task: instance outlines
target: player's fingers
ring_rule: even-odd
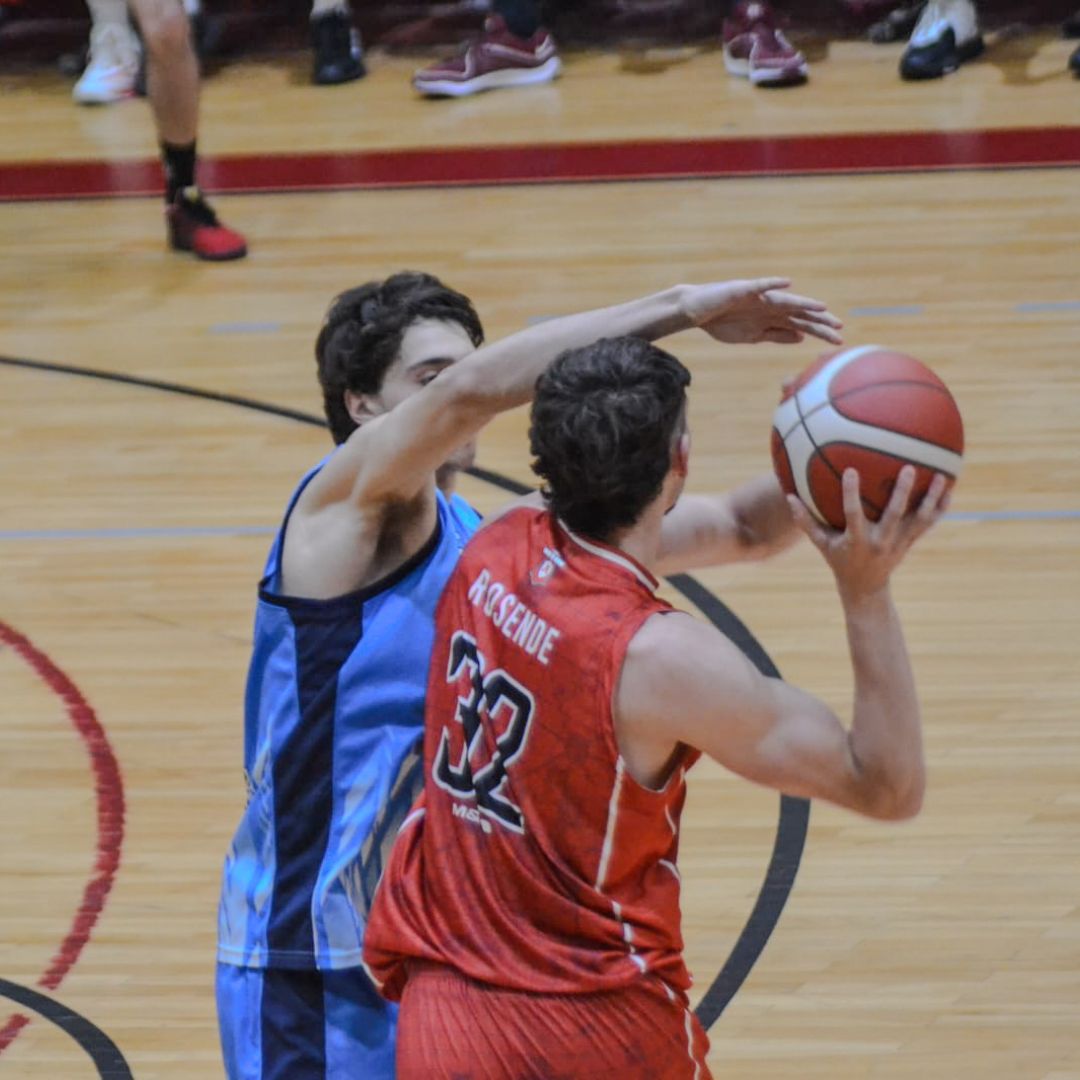
[[[773,328],[765,331],[763,339],[770,342],[784,344],[793,344],[801,342],[804,338],[804,334],[798,330],[782,328]]]
[[[759,294],[763,294],[767,292],[775,292],[778,290],[784,290],[790,287],[791,283],[790,279],[781,277],[768,277],[764,278],[756,279],[750,283],[753,291]],[[775,303],[778,297],[774,296],[769,298]]]
[[[786,398],[794,392],[798,377],[797,375],[789,375],[782,380],[781,387],[783,398]]]
[[[854,541],[861,541],[865,538],[867,529],[867,522],[861,502],[860,491],[860,479],[856,470],[852,468],[844,469],[842,480],[842,492],[846,526],[847,531]]]
[[[828,535],[819,523],[812,516],[804,504],[797,496],[788,494],[786,499],[795,523],[808,537],[815,546],[823,551],[828,541]]]
[[[817,323],[839,329],[843,326],[843,321],[826,308],[824,303],[813,307],[804,307],[793,314],[812,322]]]
[[[831,326],[815,322],[799,317],[792,317],[788,319],[789,324],[805,333],[832,344],[842,344],[842,338],[838,331]]]
[[[916,475],[914,467],[906,464],[901,470],[894,485],[888,502],[878,524],[879,536],[882,544],[887,545],[894,541],[899,531],[900,524],[907,510]]]
[[[787,310],[827,313],[827,304],[821,301],[798,294],[783,292],[778,293],[774,292],[770,299],[777,305]]]
[[[940,519],[948,506],[947,478],[939,473],[933,479],[930,486],[913,516],[912,529],[912,541],[925,532]]]

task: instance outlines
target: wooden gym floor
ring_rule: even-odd
[[[922,689],[931,779],[925,811],[914,823],[888,828],[815,804],[804,840],[799,810],[704,763],[693,775],[682,857],[687,954],[702,994],[725,967],[711,1004],[724,1003],[753,952],[773,935],[711,1031],[716,1076],[776,1080],[1080,1078],[1080,293],[1080,85],[1064,73],[1070,45],[1045,32],[995,41],[985,59],[936,84],[901,85],[895,73],[900,48],[811,41],[812,82],[791,92],[760,92],[726,78],[715,50],[572,54],[560,84],[454,103],[414,101],[406,84],[410,61],[375,55],[367,81],[331,91],[305,85],[306,55],[233,64],[206,85],[202,144],[221,187],[239,193],[286,162],[289,187],[335,186],[343,190],[222,195],[218,207],[251,238],[248,261],[213,268],[167,254],[155,198],[77,198],[148,189],[152,132],[143,103],[79,111],[60,77],[45,71],[0,76],[0,356],[132,377],[122,382],[40,367],[0,364],[5,497],[0,514],[0,813],[4,848],[0,917],[0,987],[14,1020],[0,1016],[0,1076],[73,1080],[100,1075],[156,1080],[220,1076],[212,987],[218,867],[241,807],[241,702],[256,579],[272,531],[296,478],[328,445],[319,426],[228,400],[229,395],[317,417],[312,341],[328,299],[343,287],[405,267],[427,268],[475,297],[492,338],[544,316],[601,304],[682,281],[784,272],[846,319],[849,343],[883,342],[928,360],[954,388],[966,418],[969,452],[951,516],[912,556],[895,583]],[[822,561],[805,545],[773,563],[696,574],[696,581],[743,620],[785,675],[846,709],[851,688],[837,603]],[[814,358],[815,346],[724,351],[688,334],[670,344],[693,368],[694,489],[720,489],[767,467],[768,423],[781,378]],[[482,439],[480,465],[503,477],[528,481],[523,413],[496,421]],[[550,177],[627,176],[621,183],[508,184],[477,148],[494,146]],[[452,186],[454,154],[394,187],[409,151],[452,147],[480,186]],[[485,510],[504,497],[494,484],[468,479],[464,490]],[[640,182],[667,153],[691,179]],[[395,150],[376,176],[366,153]],[[198,398],[141,379],[208,391]]]

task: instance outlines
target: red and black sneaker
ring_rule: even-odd
[[[192,185],[178,192],[172,204],[166,207],[166,216],[170,246],[175,250],[192,252],[200,259],[210,261],[225,261],[243,258],[247,253],[247,244],[242,235],[222,225],[198,188]]]

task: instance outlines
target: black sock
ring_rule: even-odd
[[[496,13],[502,17],[511,33],[520,38],[528,39],[536,32],[540,25],[539,4],[534,0],[495,0],[494,7]]]
[[[186,146],[176,146],[164,142],[160,144],[166,182],[165,201],[171,205],[180,190],[195,185],[196,153],[196,145],[194,141]]]

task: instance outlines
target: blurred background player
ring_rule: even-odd
[[[140,90],[142,45],[129,19],[127,0],[86,0],[92,20],[86,67],[73,89],[73,99],[79,104],[106,104],[130,98]],[[310,21],[310,31],[313,55],[312,81],[319,85],[341,84],[361,78],[365,73],[359,36],[353,25],[350,10],[346,0],[313,0]],[[200,0],[183,0],[185,10],[192,21],[196,54],[204,60],[208,25],[201,8]]]
[[[387,851],[423,780],[420,742],[436,601],[478,518],[452,491],[454,472],[472,461],[472,438],[494,414],[529,401],[538,375],[562,351],[611,333],[657,337],[698,326],[718,341],[797,343],[807,333],[835,344],[837,321],[816,301],[779,291],[789,283],[780,278],[678,287],[625,304],[545,322],[483,348],[481,324],[469,300],[427,274],[400,274],[340,294],[328,312],[315,347],[325,410],[336,449],[304,477],[291,500],[260,585],[245,711],[244,763],[250,798],[225,863],[219,918],[217,1000],[224,1059],[229,1080],[393,1077],[395,1009],[380,998],[361,967],[366,917]],[[729,505],[705,502],[692,540],[698,547],[732,531],[709,524],[729,514]]]
[[[426,96],[464,97],[485,90],[541,84],[553,80],[562,70],[554,38],[542,25],[540,0],[493,0],[493,15],[487,19],[483,34],[452,57],[417,71],[412,80],[416,89]],[[723,50],[725,65],[730,74],[749,79],[754,85],[783,85],[805,81],[808,71],[805,57],[793,47],[780,28],[771,7],[762,0],[740,0],[732,9],[723,26]]]
[[[226,261],[243,257],[247,252],[245,237],[222,224],[197,186],[197,133],[199,94],[199,66],[193,45],[189,19],[179,0],[130,0],[131,9],[138,23],[146,52],[147,94],[154,118],[164,170],[167,231],[170,245],[174,250],[190,252],[204,261]]]
[[[690,375],[676,359],[640,339],[604,340],[561,356],[537,382],[529,441],[545,499],[517,506],[478,533],[461,556],[439,607],[425,718],[425,789],[402,828],[372,907],[364,959],[390,999],[401,1001],[398,1064],[400,1080],[450,1080],[455,1077],[589,1076],[591,1080],[706,1078],[707,1037],[689,1010],[679,911],[678,831],[687,771],[703,751],[741,776],[791,794],[824,799],[883,820],[911,817],[921,806],[924,776],[918,701],[900,624],[889,595],[889,576],[911,545],[943,512],[944,478],[938,476],[916,514],[904,515],[915,472],[904,470],[880,524],[864,518],[855,473],[844,476],[845,533],[822,531],[796,500],[784,501],[774,479],[758,491],[758,506],[773,505],[770,529],[739,528],[735,516],[714,531],[716,561],[777,550],[789,536],[794,516],[832,567],[846,620],[856,693],[850,731],[825,703],[777,679],[764,677],[722,632],[658,599],[656,575],[693,565],[696,509],[679,501],[690,465],[685,391]]]
[[[239,259],[248,253],[244,236],[222,224],[197,186],[197,134],[199,99],[199,65],[193,43],[188,11],[179,0],[130,0],[130,8],[141,33],[146,65],[146,91],[153,114],[164,171],[167,236],[171,247],[211,262]],[[131,94],[140,69],[139,43],[129,23],[123,0],[89,0],[94,25],[91,34],[90,60],[73,93],[77,101],[102,104]]]

